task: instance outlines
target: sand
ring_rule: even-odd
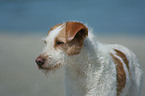
[[[34,61],[42,49],[43,47],[43,42],[41,41],[42,35],[32,35],[34,34],[28,35],[12,35],[0,34],[0,96],[65,96],[64,76],[63,72],[64,74],[63,68],[57,71],[55,75],[53,76],[54,77],[50,76],[47,78],[40,70],[38,70],[36,65]],[[139,60],[141,67],[142,65],[143,70],[145,70],[145,37],[135,37],[122,36],[118,37],[114,36],[98,36],[98,40],[102,42],[109,43],[118,43],[123,45],[127,47],[133,51],[137,56]],[[143,91],[145,90],[145,83],[143,83]],[[145,96],[145,92],[142,92],[142,96]]]

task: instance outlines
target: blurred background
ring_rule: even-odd
[[[43,47],[43,43],[40,39],[45,36],[50,28],[55,25],[62,22],[74,20],[75,21],[80,21],[92,27],[99,41],[106,43],[116,43],[121,44],[127,47],[133,51],[137,56],[142,67],[145,71],[145,1],[143,0],[71,0],[12,0],[0,0],[0,96],[39,96],[43,95],[44,96],[65,96],[64,76],[64,72],[63,68],[59,70],[54,76],[55,77],[50,76],[46,78],[41,71],[38,70],[36,65],[34,61],[35,59],[41,51]],[[144,81],[142,95],[145,96],[145,83]]]

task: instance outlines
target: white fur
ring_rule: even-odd
[[[115,45],[104,44],[97,42],[96,39],[91,31],[89,31],[89,35],[84,41],[84,45],[80,53],[80,54],[72,56],[67,56],[66,54],[59,50],[55,50],[53,47],[54,43],[54,40],[57,35],[62,28],[62,26],[59,26],[59,27],[52,31],[46,39],[45,39],[47,43],[42,53],[43,55],[47,55],[53,59],[53,64],[54,64],[60,60],[65,67],[65,74],[66,78],[65,79],[66,91],[66,95],[69,96],[117,96],[116,88],[117,88],[116,84],[117,80],[116,78],[117,78],[116,66],[113,61],[110,55],[111,51],[115,56],[115,52],[112,50],[115,49],[120,50],[125,53],[130,63],[129,64],[131,75],[130,77],[127,69],[126,64],[122,63],[125,70],[126,76],[126,84],[121,94],[121,96],[140,96],[141,91],[142,77],[142,71],[140,66],[135,56],[131,51],[124,47],[120,45],[114,44]],[[123,61],[120,57],[116,57],[119,58],[123,63]]]

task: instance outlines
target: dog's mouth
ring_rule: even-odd
[[[41,71],[47,76],[49,72],[53,71],[51,72],[55,73],[54,72],[62,67],[62,62],[58,61],[58,62],[52,65],[53,64],[50,64],[46,63],[41,66],[37,65],[39,70],[43,70]]]
[[[57,63],[57,64],[49,66],[50,65],[46,66],[45,65],[43,66],[38,66],[38,69],[43,70],[49,70],[47,71],[55,69],[59,69],[62,65],[61,63]]]

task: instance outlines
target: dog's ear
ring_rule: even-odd
[[[76,35],[83,39],[87,37],[88,35],[88,29],[84,24],[77,22],[67,22],[66,25],[66,31],[65,29],[66,33],[66,37],[67,41],[68,42],[74,39]]]

